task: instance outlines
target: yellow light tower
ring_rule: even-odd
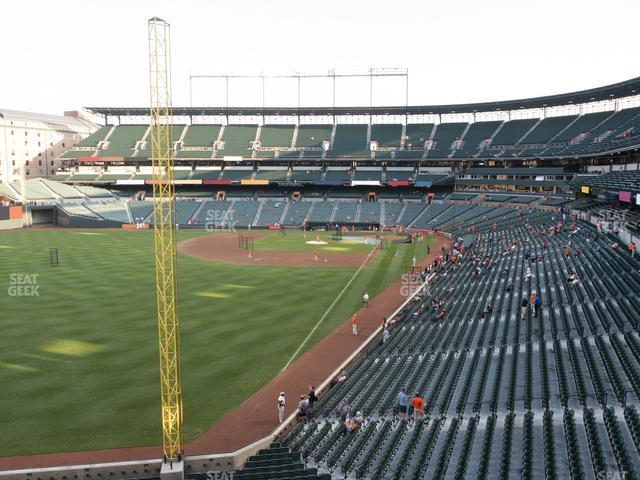
[[[181,461],[183,452],[182,409],[182,392],[180,372],[180,351],[177,295],[176,238],[175,197],[173,181],[172,119],[170,50],[170,25],[156,16],[148,21],[150,90],[150,135],[153,172],[154,238],[156,276],[157,311],[160,370],[163,443],[164,462],[170,470],[174,464]]]

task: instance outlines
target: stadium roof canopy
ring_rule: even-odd
[[[569,93],[524,99],[503,101],[460,104],[421,106],[356,107],[198,107],[173,107],[173,116],[205,116],[302,115],[414,115],[468,113],[521,110],[554,107],[595,102],[640,95],[640,76],[630,80],[606,86]],[[86,109],[98,114],[110,116],[143,116],[148,115],[148,108],[132,107],[85,107]]]

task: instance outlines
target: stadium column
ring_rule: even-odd
[[[160,476],[171,480],[184,478],[183,460],[182,393],[180,370],[179,320],[177,306],[176,232],[175,199],[173,179],[172,124],[170,54],[170,25],[163,20],[155,17],[148,21],[149,49],[151,151],[153,174],[154,240],[156,279],[157,314],[161,394],[161,407],[164,460]]]

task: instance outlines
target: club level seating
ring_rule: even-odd
[[[198,179],[207,180],[215,180],[219,179],[221,173],[221,169],[211,170],[204,170],[198,169],[192,172],[191,179],[198,180]]]
[[[578,185],[588,185],[592,187],[596,187],[612,191],[625,191],[633,193],[640,193],[640,170],[626,170],[624,171],[616,171],[596,176],[582,177],[578,177],[577,180]]]
[[[292,172],[289,180],[292,182],[300,182],[298,183],[307,182],[314,182],[322,180],[323,172],[320,170],[309,170],[297,168],[294,168]]]
[[[125,180],[130,179],[132,178],[132,174],[128,173],[105,173],[100,176],[100,181],[106,181]]]
[[[286,181],[288,176],[288,169],[272,169],[262,168],[257,171],[255,175],[255,179],[274,181]]]
[[[477,194],[473,193],[454,192],[447,197],[448,200],[467,201],[469,201],[477,197]]]
[[[376,341],[348,369],[345,381],[332,388],[315,405],[306,426],[293,428],[271,452],[283,447],[302,452],[307,467],[341,478],[596,478],[599,472],[613,469],[636,473],[640,462],[638,451],[640,420],[638,413],[640,345],[636,322],[640,321],[640,264],[624,251],[611,249],[612,239],[602,235],[595,241],[593,226],[581,223],[577,235],[564,228],[554,237],[542,233],[554,222],[550,214],[530,210],[498,221],[499,229],[482,234],[457,266],[442,267],[425,297],[402,308],[398,322],[390,326],[389,342]],[[401,386],[411,394],[421,392],[428,408],[424,418],[399,418],[397,400]],[[352,412],[363,411],[366,422],[354,432],[346,432],[336,420],[336,408],[345,401]],[[534,292],[541,294],[542,306],[537,316],[528,308],[523,316],[519,301]],[[447,313],[443,322],[436,319],[437,311],[428,307],[431,298],[446,300]],[[478,276],[471,256],[480,252],[492,261]],[[564,248],[569,239],[581,255],[565,255]],[[514,255],[504,255],[504,249],[519,239]],[[570,286],[566,279],[574,271],[581,281]],[[479,312],[490,303],[493,310],[483,317]],[[532,271],[531,281],[525,278],[526,268]],[[530,261],[534,255],[542,260]]]
[[[351,181],[351,175],[349,171],[345,170],[327,170],[325,176],[325,180],[328,181],[341,182],[345,183]]]
[[[239,181],[245,179],[251,179],[253,174],[253,170],[249,169],[238,169],[226,168],[222,173],[220,178],[223,180]]]
[[[381,169],[363,169],[365,168],[356,170],[353,176],[353,181],[380,181],[382,177],[382,173]]]
[[[385,173],[385,179],[388,183],[388,181],[410,181],[414,180],[415,175],[413,170],[399,170],[387,169]]]

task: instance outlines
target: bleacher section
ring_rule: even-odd
[[[90,203],[84,204],[87,208],[102,218],[122,223],[132,223],[128,213],[127,206],[124,202],[111,202],[109,203]]]
[[[636,473],[640,467],[638,450],[640,339],[636,330],[640,317],[640,264],[625,252],[612,250],[610,237],[594,240],[594,228],[581,223],[581,234],[572,235],[564,229],[554,237],[542,233],[541,223],[551,223],[549,215],[528,212],[529,229],[519,217],[503,222],[499,231],[483,235],[458,266],[440,269],[428,295],[407,305],[390,328],[389,342],[374,341],[347,371],[346,380],[329,390],[315,407],[306,426],[297,426],[280,441],[282,445],[301,451],[307,466],[337,478],[596,478],[600,471]],[[398,392],[405,386],[410,398],[419,391],[427,404],[425,417],[416,419],[411,413],[402,421],[398,415]],[[334,412],[346,401],[352,414],[360,410],[366,418],[362,426],[353,432],[344,431]],[[538,316],[528,307],[523,316],[519,301],[535,292],[543,298]],[[481,251],[492,263],[479,274],[470,256]],[[436,320],[437,310],[429,307],[431,299],[444,299],[447,310],[444,320]],[[566,256],[563,249],[568,240],[583,254]],[[519,239],[514,255],[504,255],[504,249]],[[575,271],[581,281],[571,286],[565,279]],[[489,303],[493,310],[484,316],[480,313]],[[532,271],[531,281],[525,278],[527,267]]]

